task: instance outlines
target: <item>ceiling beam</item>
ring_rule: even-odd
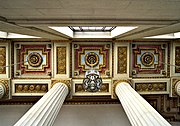
[[[137,39],[141,39],[145,37],[154,36],[166,34],[178,32],[180,32],[180,22],[175,24],[174,24],[158,28],[151,29],[147,30],[143,30],[138,32],[135,32],[131,34],[119,36],[120,37],[116,40],[128,40]]]
[[[169,25],[173,23],[177,23],[179,21],[177,20],[165,20],[147,19],[9,19],[8,22],[13,22],[19,25],[34,25],[32,26],[36,25],[55,26],[90,26],[88,25],[93,26],[129,26],[146,25]]]
[[[44,38],[59,39],[67,40],[67,38],[65,38],[57,34],[51,33],[52,32],[48,32],[41,30],[33,29],[24,27],[11,23],[6,22],[4,21],[0,21],[0,31],[13,33],[27,35],[40,37]]]

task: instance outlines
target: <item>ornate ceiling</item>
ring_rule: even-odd
[[[51,1],[47,0],[41,1],[19,0],[15,2],[8,0],[0,2],[0,31],[16,33],[37,36],[41,37],[41,39],[0,39],[0,46],[0,104],[33,104],[49,90],[52,86],[58,82],[66,83],[69,88],[69,94],[64,104],[86,104],[97,103],[95,104],[119,103],[114,90],[117,83],[123,81],[127,81],[140,94],[157,110],[166,118],[172,121],[180,120],[178,114],[180,103],[179,97],[176,92],[176,88],[180,81],[179,77],[180,73],[179,67],[174,67],[175,65],[179,66],[180,44],[179,40],[150,40],[144,39],[144,37],[172,33],[180,31],[180,25],[179,21],[180,17],[180,0],[167,0],[161,1],[153,0],[149,1],[129,0],[115,0],[111,1],[107,0],[103,2],[100,0],[91,1],[81,0],[53,0]],[[135,26],[139,28],[111,38],[95,39],[75,39],[57,31],[50,29],[49,26]],[[102,84],[100,88],[94,92],[85,89],[83,85],[83,80],[86,76],[87,70],[95,70],[99,72],[93,72],[98,74],[102,80]],[[95,74],[92,77],[98,78]]]

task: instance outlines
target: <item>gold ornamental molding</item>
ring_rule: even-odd
[[[6,66],[6,47],[0,47],[0,74],[6,74],[6,67],[3,66]]]
[[[63,47],[57,47],[57,74],[66,74],[66,47],[64,46],[65,47],[61,46]]]
[[[48,84],[16,84],[15,87],[15,93],[46,93],[48,90]]]
[[[47,92],[49,91],[51,84],[51,80],[49,79],[34,79],[30,78],[32,79],[12,79],[12,96],[42,96]]]
[[[167,82],[150,82],[146,83],[135,83],[135,90],[139,92],[157,92],[166,91],[167,89]]]
[[[117,73],[119,74],[123,74],[127,73],[127,47],[118,47],[118,66]]]

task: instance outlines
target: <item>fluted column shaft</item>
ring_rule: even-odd
[[[66,97],[68,93],[68,88],[65,84],[61,83],[56,83],[40,100],[25,113],[21,118],[14,126],[52,126],[55,120]]]
[[[132,126],[171,126],[154,108],[141,96],[126,82],[121,82],[116,86],[115,91],[128,117],[130,121]]]

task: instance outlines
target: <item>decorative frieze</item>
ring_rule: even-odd
[[[167,89],[166,90],[167,86],[167,83],[165,82],[155,83],[157,82],[151,82],[149,83],[135,83],[135,90],[139,92],[153,92],[166,91]]]
[[[6,74],[6,47],[1,47],[0,45],[0,74]]]
[[[10,76],[10,71],[9,73],[10,69],[10,51],[11,47],[9,43],[11,42],[7,41],[1,41],[0,39],[0,78],[4,79],[5,78],[9,78]]]
[[[127,47],[118,47],[118,55],[117,53],[118,57],[118,65],[117,63],[118,67],[117,72],[119,74],[123,74],[127,73]]]
[[[102,79],[102,84],[99,90],[95,92],[90,92],[86,90],[83,86],[83,79],[74,79],[72,80],[73,86],[73,96],[103,96],[101,95],[107,96],[109,95],[110,97],[111,93],[111,79]]]
[[[48,84],[16,84],[15,87],[15,93],[46,93],[48,90]]]
[[[54,67],[54,78],[69,78],[70,76],[70,57],[71,59],[70,54],[70,44],[68,43],[54,43],[54,62],[55,60]]]
[[[38,79],[20,79],[22,80],[14,79],[16,80],[12,80],[12,95],[15,96],[41,96],[45,94],[50,89],[51,85],[51,80],[47,79],[42,79],[44,80]]]
[[[66,47],[57,47],[57,74],[66,74]]]
[[[176,46],[175,49],[175,65],[178,66],[179,66],[179,67],[175,67],[175,73],[180,73],[180,50],[180,46]]]
[[[113,58],[114,66],[112,66],[114,69],[114,79],[128,79],[129,77],[129,57],[130,59],[129,52],[129,43],[115,43],[113,47],[114,47],[114,55],[113,53],[114,57]]]
[[[76,84],[75,87],[75,93],[83,93],[88,92],[83,88],[83,84]],[[111,85],[104,83],[106,84],[102,84],[102,85],[98,92],[102,92],[105,93],[109,92],[109,86]]]
[[[141,94],[169,94],[170,80],[171,79],[152,79],[154,80],[148,79],[133,79],[133,86],[136,91]]]

